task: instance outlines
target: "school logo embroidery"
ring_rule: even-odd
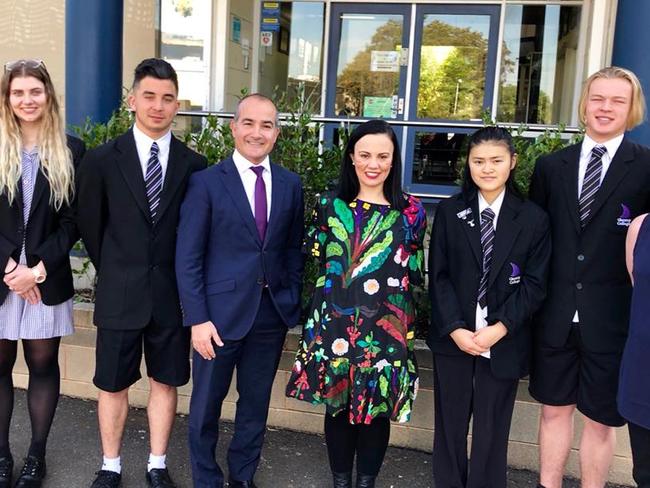
[[[471,208],[467,208],[457,213],[457,217],[461,220],[467,222],[470,227],[474,227],[475,223],[472,214],[472,210]]]
[[[511,270],[511,274],[509,278],[509,284],[512,285],[519,284],[521,280],[521,274],[520,269],[518,265],[512,262],[510,262]]]
[[[623,226],[628,227],[631,223],[631,212],[629,208],[625,204],[621,204],[622,212],[618,219],[617,220],[617,226]]]

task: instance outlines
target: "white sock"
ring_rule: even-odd
[[[166,454],[158,456],[150,453],[148,462],[147,467],[147,471],[151,471],[153,469],[166,469]]]
[[[113,458],[107,458],[105,455],[103,458],[102,470],[115,472],[121,475],[121,460],[120,456]]]

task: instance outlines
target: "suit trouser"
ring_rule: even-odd
[[[628,427],[632,451],[633,461],[633,477],[639,488],[650,488],[650,430],[636,424],[629,422]]]
[[[506,488],[507,453],[508,439],[518,380],[495,378],[491,371],[489,359],[467,355],[446,355],[434,354],[434,376],[435,422],[433,456],[433,469],[436,488]],[[470,419],[473,415],[470,461],[467,456],[467,439]]]
[[[216,357],[208,362],[194,351],[193,360],[193,390],[190,404],[189,431],[190,457],[195,488],[222,488],[224,480],[223,471],[215,459],[215,455],[219,432],[219,421],[223,401],[227,395],[235,366],[237,370],[237,389],[239,396],[236,407],[235,428],[228,452],[227,459],[230,478],[240,481],[252,480],[259,462],[266,427],[271,391],[287,330],[270,297],[269,292],[265,291],[253,326],[246,336],[239,340],[225,340],[222,348],[216,348]]]

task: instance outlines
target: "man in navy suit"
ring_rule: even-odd
[[[236,366],[238,398],[234,434],[228,452],[229,487],[255,487],[253,479],[261,454],[272,387],[287,329],[295,325],[299,317],[303,261],[301,250],[303,235],[303,192],[298,175],[270,162],[269,157],[279,133],[277,109],[271,100],[259,94],[251,94],[240,100],[231,128],[235,143],[233,156],[210,168],[192,176],[182,208],[178,235],[176,267],[185,325],[191,328],[193,355],[193,390],[190,407],[189,441],[194,488],[215,488],[223,486],[224,475],[215,458],[222,403],[227,394]]]
[[[547,299],[536,318],[536,335],[530,377],[530,393],[543,404],[540,425],[540,483],[547,488],[560,488],[565,464],[573,441],[573,419],[576,407],[583,415],[584,423],[580,447],[581,486],[588,488],[604,487],[615,446],[615,428],[625,423],[617,410],[616,399],[620,364],[628,329],[631,286],[625,263],[625,239],[628,226],[635,217],[650,210],[650,150],[629,140],[625,132],[643,121],[645,104],[639,80],[630,71],[613,66],[596,72],[585,82],[578,112],[587,130],[583,141],[542,158],[537,162],[530,186],[530,198],[546,210],[550,217],[553,250]]]

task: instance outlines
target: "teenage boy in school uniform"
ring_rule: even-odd
[[[632,219],[650,210],[650,150],[629,140],[625,133],[644,119],[645,104],[639,80],[632,72],[618,67],[607,67],[591,75],[585,83],[579,106],[579,115],[586,129],[584,141],[538,159],[531,182],[530,198],[549,213],[553,246],[547,299],[537,315],[529,391],[542,405],[539,436],[540,448],[540,484],[547,488],[559,488],[573,437],[573,415],[576,408],[583,414],[584,428],[580,444],[580,465],[583,488],[604,487],[615,447],[615,427],[625,424],[616,405],[619,369],[627,332],[632,288],[625,264],[625,241],[627,229]]]

